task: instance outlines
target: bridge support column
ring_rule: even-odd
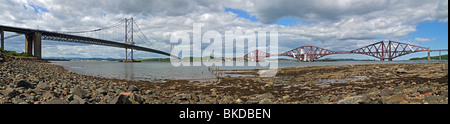
[[[42,59],[42,33],[40,32],[34,32],[33,40],[34,44],[33,42],[34,48],[34,56],[38,58],[36,59]]]
[[[1,50],[5,50],[4,45],[4,31],[2,30],[0,30],[1,40]]]
[[[440,52],[439,50],[439,60],[442,60],[441,50]]]
[[[428,59],[430,62],[431,58],[431,51],[429,47],[428,49]]]
[[[25,34],[25,53],[27,53],[29,55],[33,55],[33,34]]]

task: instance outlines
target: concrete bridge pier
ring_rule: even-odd
[[[0,30],[1,40],[1,50],[4,50],[4,30]]]
[[[40,32],[32,32],[34,33],[25,34],[25,53],[30,54],[28,55],[33,55],[38,59],[42,59],[42,33]],[[33,53],[34,51],[34,54]]]
[[[33,34],[29,33],[31,34],[25,34],[25,53],[27,53],[29,55],[33,55]]]
[[[391,58],[381,58],[380,61],[384,61],[388,60],[389,61],[393,61],[393,59]]]

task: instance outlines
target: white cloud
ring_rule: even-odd
[[[401,39],[416,31],[416,27],[420,22],[437,20],[448,23],[448,0],[363,0],[278,0],[228,0],[224,1],[202,0],[98,0],[42,0],[38,1],[26,0],[0,0],[4,4],[0,4],[0,24],[22,27],[35,28],[58,31],[73,31],[95,29],[115,23],[125,18],[134,17],[136,21],[145,34],[160,50],[168,51],[170,36],[174,31],[181,31],[192,32],[192,23],[203,23],[203,32],[210,30],[216,30],[224,35],[225,31],[241,31],[252,30],[257,31],[261,30],[268,31],[274,30],[279,32],[280,53],[304,45],[313,45],[338,51],[355,49],[379,41],[379,37],[386,39]],[[103,47],[74,44],[59,44],[55,42],[49,42],[47,51],[52,51],[52,53],[44,53],[44,57],[66,56],[95,57],[104,55],[108,57],[123,57],[123,50],[116,48]],[[255,22],[239,17],[233,13],[225,12],[225,7],[247,11],[251,16],[255,16],[262,22]],[[305,23],[292,26],[283,26],[271,24],[284,17],[292,17],[301,19]],[[29,4],[43,7],[50,12],[36,13]],[[433,41],[433,38],[422,37],[413,40],[425,42]],[[161,57],[153,54],[146,54],[139,52],[138,57]],[[108,51],[115,54],[105,54],[101,51]],[[142,41],[137,45],[146,46]]]

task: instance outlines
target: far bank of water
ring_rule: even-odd
[[[112,78],[124,79],[131,80],[143,80],[157,82],[162,82],[167,79],[174,80],[210,80],[215,78],[215,76],[209,72],[207,66],[186,66],[174,67],[171,63],[167,62],[154,62],[132,63],[109,62],[99,61],[54,61],[51,63],[58,65],[63,66],[73,72],[81,74],[101,77]],[[313,66],[336,65],[342,65],[369,64],[383,64],[418,63],[441,62],[448,62],[446,61],[424,61],[421,60],[417,61],[393,61],[389,62],[373,61],[347,61],[325,62],[279,62],[277,67],[282,68],[300,66]],[[212,67],[213,69],[228,70],[255,69],[262,69],[269,68],[269,66],[248,66],[245,62],[244,66],[230,66]],[[234,76],[246,76],[244,75],[231,75]],[[237,65],[234,62],[233,65]],[[267,62],[262,64],[268,64]]]

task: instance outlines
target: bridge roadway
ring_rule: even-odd
[[[25,53],[36,56],[38,59],[42,59],[42,40],[48,40],[55,41],[68,42],[88,44],[107,46],[121,48],[125,48],[148,52],[155,53],[167,56],[178,58],[178,57],[165,52],[149,48],[123,43],[94,38],[79,36],[48,31],[22,28],[6,26],[0,25],[1,41],[1,49],[4,50],[4,31],[11,32],[21,34],[25,34]],[[32,53],[34,49],[34,54]]]

